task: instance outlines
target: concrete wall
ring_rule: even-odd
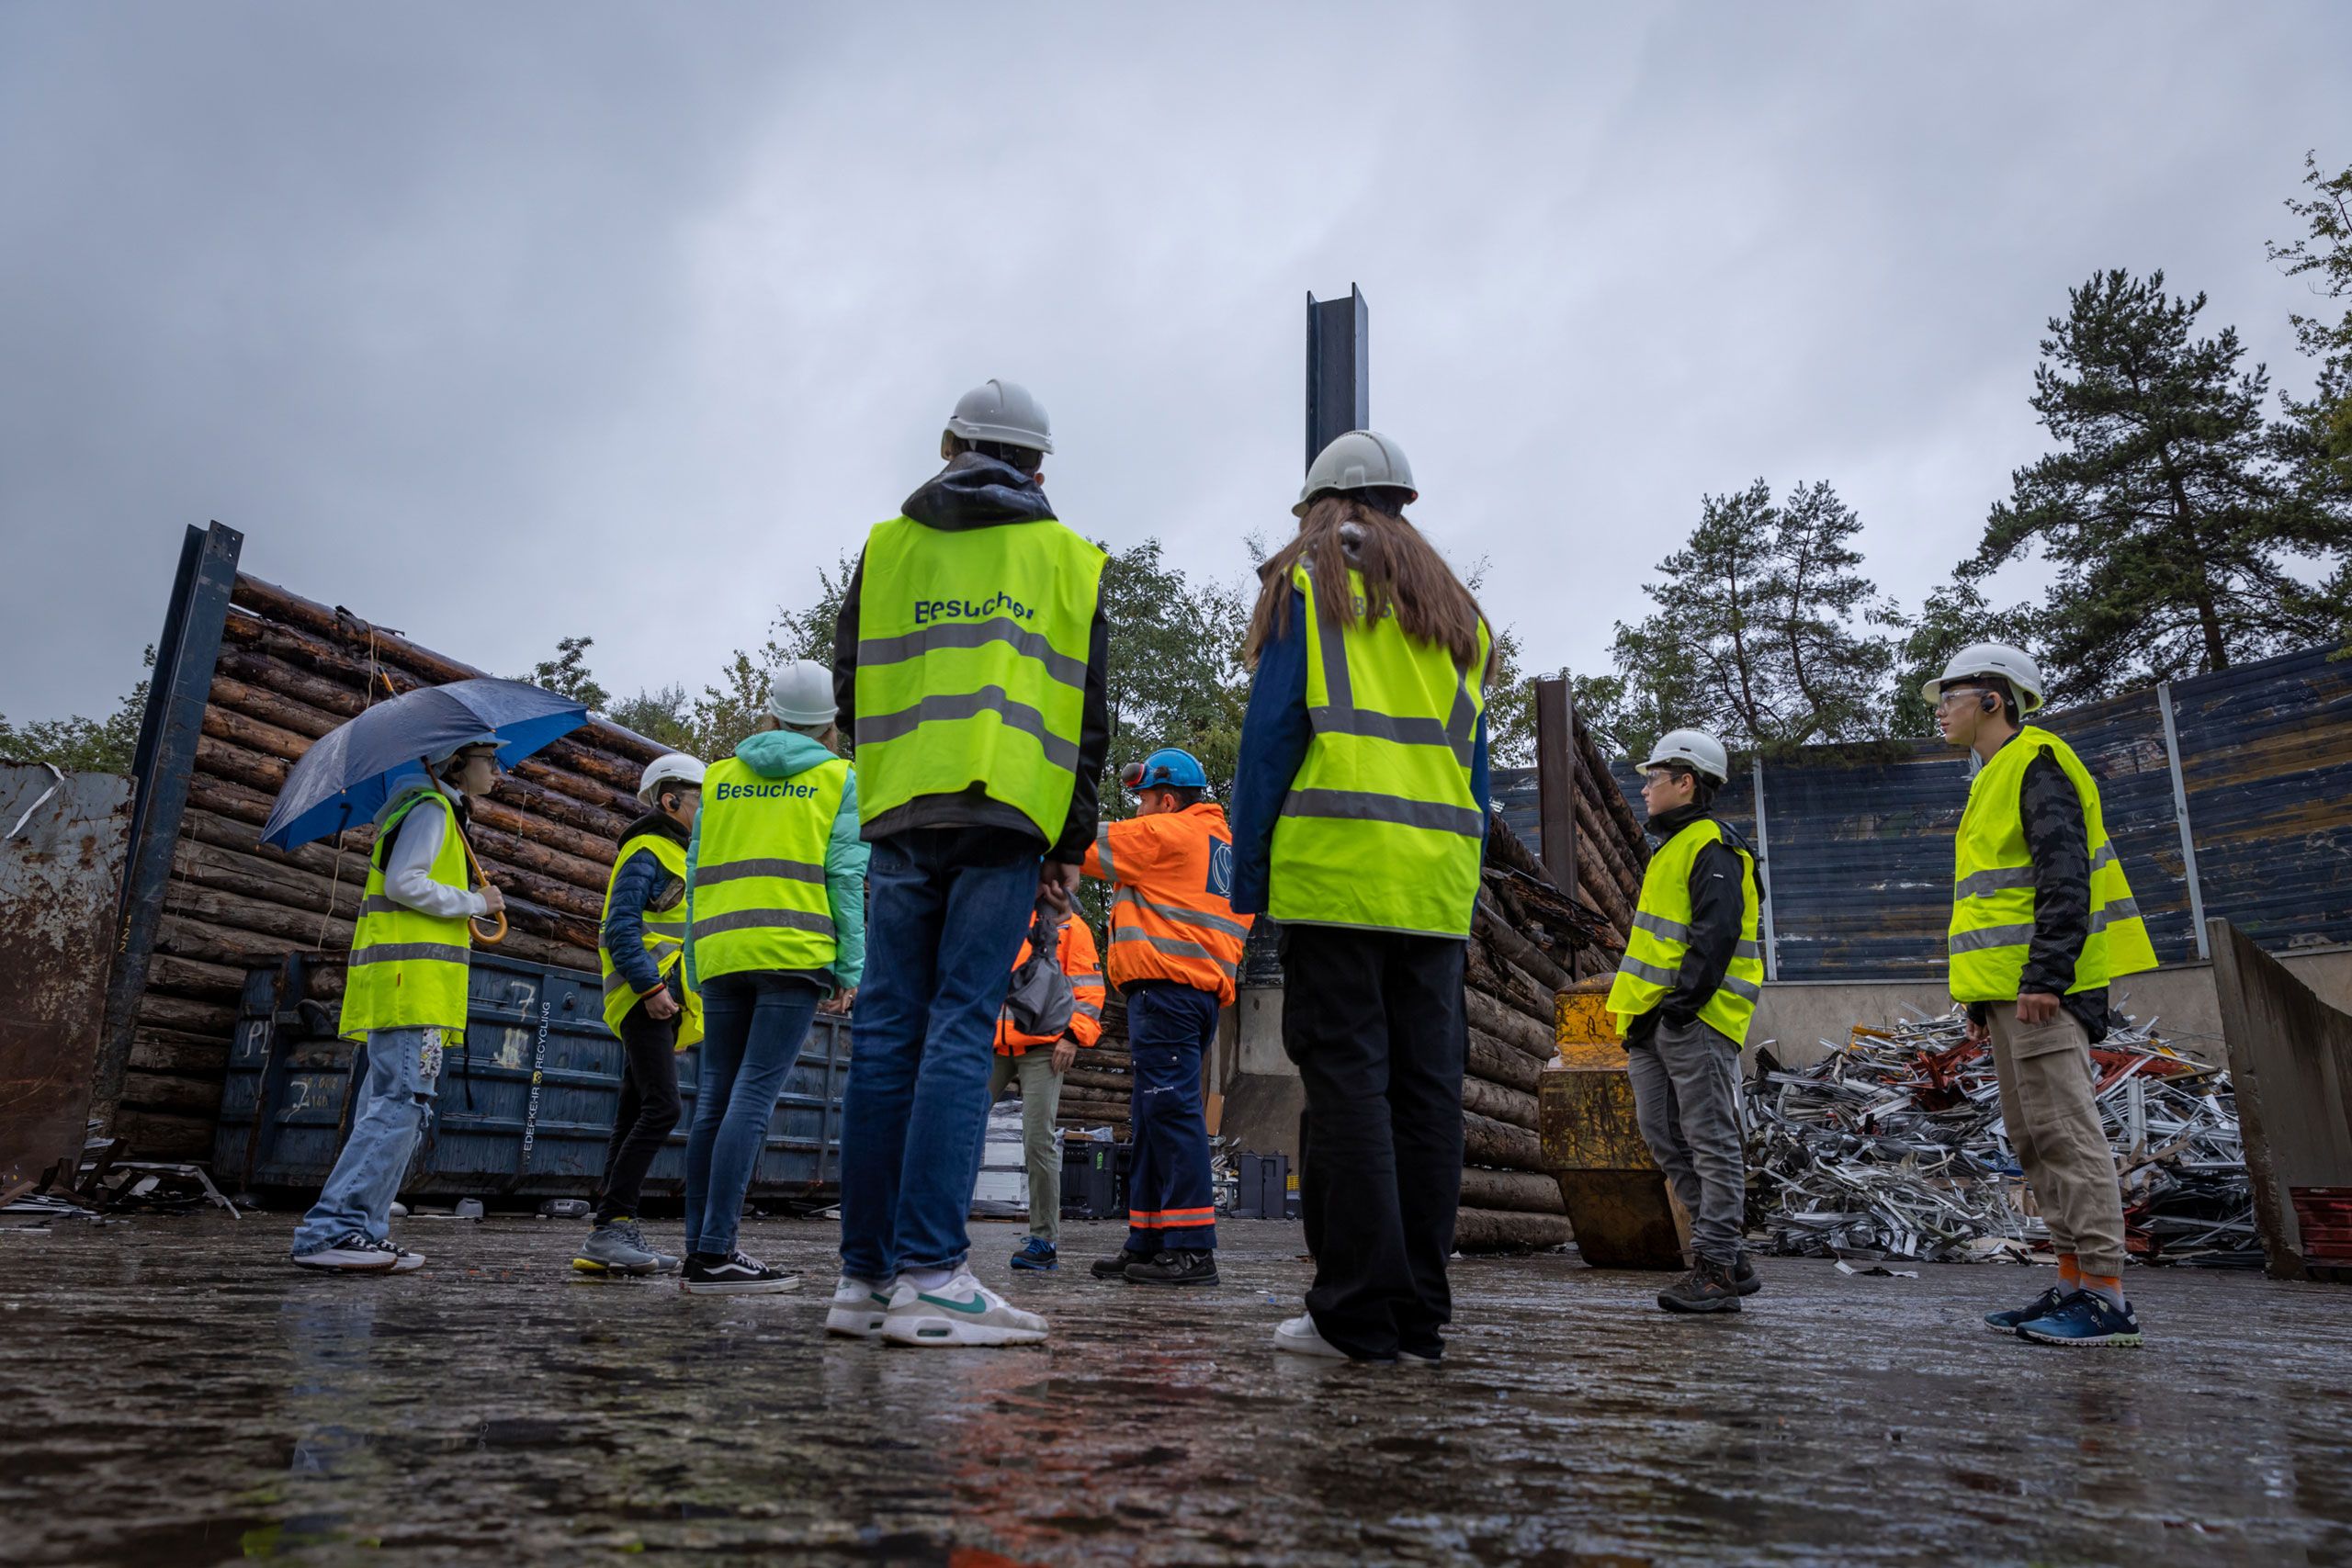
[[[1951,999],[1937,982],[1910,981],[1768,982],[1749,1036],[1752,1044],[1770,1040],[1775,1055],[1788,1065],[1809,1065],[1827,1054],[1824,1042],[1842,1043],[1857,1023],[1892,1023],[1912,1013],[1939,1014],[1950,1009]],[[2185,1055],[2218,1064],[2223,1060],[2221,1021],[2211,964],[2171,964],[2117,983],[2113,998],[2118,1008],[2137,1021],[2154,1020],[2160,1037]],[[2335,946],[2276,954],[2297,978],[2333,1006],[2352,1011],[2352,946]]]

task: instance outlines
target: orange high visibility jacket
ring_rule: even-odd
[[[1074,916],[1062,921],[1057,945],[1057,963],[1071,982],[1077,1003],[1066,1033],[1080,1046],[1092,1046],[1100,1040],[1102,1011],[1106,994],[1097,944],[1085,920]],[[1032,1046],[1052,1046],[1061,1037],[1027,1034],[1015,1029],[1001,1010],[996,1027],[995,1043],[997,1054],[1019,1057]],[[1013,964],[1014,972],[1029,960],[1033,948],[1025,936]]]
[[[1216,994],[1222,1007],[1235,1000],[1238,969],[1253,917],[1236,913],[1230,904],[1234,863],[1230,831],[1221,807],[1203,801],[1182,811],[1102,823],[1082,865],[1085,873],[1114,883],[1108,972],[1112,985],[1122,987],[1146,979],[1166,979]]]

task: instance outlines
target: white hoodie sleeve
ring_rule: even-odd
[[[447,886],[435,881],[430,873],[450,822],[450,808],[446,800],[435,795],[412,809],[402,824],[386,869],[386,894],[400,904],[422,913],[444,919],[486,913],[487,903],[478,892]]]

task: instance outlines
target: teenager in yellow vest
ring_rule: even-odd
[[[682,1115],[675,1057],[703,1036],[700,1001],[684,983],[684,953],[687,931],[687,856],[706,770],[700,760],[670,752],[646,765],[637,795],[648,810],[624,831],[608,880],[599,945],[604,1018],[622,1044],[622,1085],[599,1188],[594,1228],[571,1261],[581,1272],[677,1273],[682,1259],[648,1246],[639,1220],[642,1179]]]
[[[345,1272],[406,1272],[424,1260],[390,1241],[390,1212],[437,1089],[445,1045],[462,1044],[466,1027],[471,917],[497,914],[503,901],[495,886],[472,890],[463,840],[467,798],[489,794],[497,774],[497,739],[488,734],[426,762],[429,775],[394,792],[379,814],[346,975],[339,1032],[366,1045],[365,1079],[355,1074],[350,1091],[356,1100],[349,1135],[319,1197],[294,1234],[291,1259],[300,1266]]]
[[[1053,449],[1045,410],[1019,385],[992,380],[960,400],[940,441],[945,467],[871,532],[838,619],[832,674],[844,724],[854,724],[863,835],[872,846],[872,980],[857,1010],[842,1119],[842,1270],[828,1332],[921,1346],[1003,1346],[1043,1340],[1047,1324],[980,1284],[968,1269],[967,1210],[982,1156],[996,1020],[1015,956],[1040,897],[1065,913],[1097,820],[1097,792],[1108,741],[1106,627],[1099,609],[1103,553],[1057,520],[1042,489],[1042,460]]]
[[[1475,599],[1401,512],[1417,495],[1404,454],[1384,436],[1363,430],[1340,436],[1315,459],[1298,504],[1299,532],[1266,566],[1246,646],[1255,668],[1232,800],[1233,910],[1278,919],[1284,981],[1283,1046],[1300,1070],[1308,1111],[1301,1179],[1302,1214],[1317,1268],[1305,1314],[1283,1322],[1273,1335],[1277,1349],[1312,1356],[1437,1360],[1452,1307],[1447,1274],[1463,1169],[1464,956],[1477,889],[1487,810],[1486,698],[1490,637]]]
[[[2041,707],[2045,688],[2038,667],[2020,649],[1983,643],[1964,649],[1922,690],[1948,742],[1972,750],[1979,761],[1955,843],[1954,902],[1949,939],[1951,995],[1969,1009],[1970,1038],[1992,1049],[2004,1122],[2058,1254],[2060,1283],[2026,1307],[1986,1314],[1988,1327],[2031,1341],[2062,1345],[2140,1346],[2142,1330],[2120,1286],[2126,1245],[2118,1176],[2093,1096],[2095,1069],[2088,1051],[2109,1030],[2108,983],[2116,976],[2154,969],[2157,962],[2107,829],[2097,783],[2064,739],[2023,719]]]
[[[1655,1159],[1692,1219],[1692,1269],[1686,1278],[1657,1294],[1659,1307],[1672,1312],[1734,1312],[1760,1284],[1741,1247],[1747,1186],[1739,1105],[1739,1059],[1765,975],[1759,942],[1760,892],[1753,854],[1738,834],[1709,813],[1713,795],[1728,778],[1728,756],[1719,739],[1698,729],[1676,729],[1660,738],[1642,768],[1648,831],[1657,844],[1644,874],[1633,931],[1607,1001],[1624,1039],[1639,1126]]]

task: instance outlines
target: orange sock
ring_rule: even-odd
[[[2075,1255],[2066,1254],[2058,1256],[2058,1266],[2062,1290],[2070,1291],[2082,1288],[2083,1279]]]

